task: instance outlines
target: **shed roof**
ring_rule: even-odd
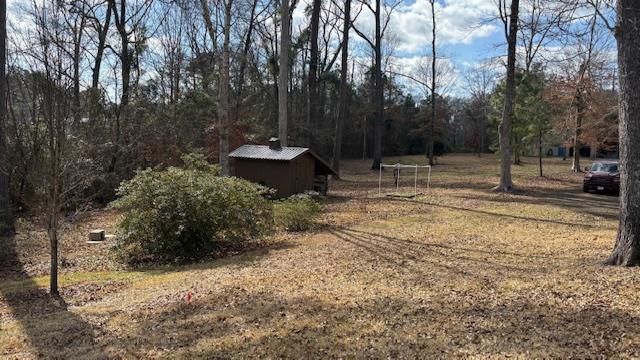
[[[229,154],[230,157],[239,158],[270,160],[290,161],[309,151],[309,148],[295,147],[282,147],[279,149],[272,149],[268,146],[264,145],[243,145]]]
[[[295,159],[304,154],[309,153],[316,161],[323,173],[336,175],[337,173],[321,158],[308,148],[298,147],[288,147],[284,146],[278,149],[273,149],[266,145],[243,145],[230,153],[228,157],[235,158],[280,161],[290,161]]]

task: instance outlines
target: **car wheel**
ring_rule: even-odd
[[[587,186],[583,186],[583,192],[588,193],[589,192],[589,188]]]

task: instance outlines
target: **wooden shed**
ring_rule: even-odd
[[[328,188],[328,176],[337,174],[333,169],[310,149],[301,147],[281,147],[279,139],[271,138],[268,145],[244,145],[230,153],[231,169],[232,175],[241,178],[275,189],[277,197],[286,197],[298,193],[302,193],[308,190],[315,190],[325,195]]]

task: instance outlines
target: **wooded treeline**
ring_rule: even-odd
[[[224,174],[228,164],[225,154],[242,143],[263,143],[282,128],[282,98],[286,95],[287,140],[290,145],[309,146],[339,167],[336,157],[374,157],[374,167],[382,156],[439,153],[449,151],[481,153],[497,149],[496,120],[502,112],[502,66],[494,61],[467,69],[456,69],[447,59],[434,57],[437,44],[434,36],[432,56],[424,58],[424,65],[404,73],[392,72],[393,53],[384,46],[389,21],[399,2],[320,1],[288,3],[291,40],[282,42],[282,4],[264,0],[191,1],[143,0],[32,0],[16,5],[16,18],[9,23],[7,84],[8,90],[7,127],[11,198],[19,210],[32,208],[48,180],[42,175],[73,169],[73,197],[104,202],[113,199],[115,187],[138,169],[176,164],[183,153],[201,149],[212,159],[220,160]],[[613,144],[615,133],[601,134],[602,122],[615,129],[615,83],[605,35],[598,36],[588,55],[600,60],[587,62],[584,48],[576,45],[563,53],[563,66],[549,65],[551,59],[534,53],[550,39],[584,45],[587,32],[578,24],[561,33],[543,30],[569,20],[580,4],[563,7],[564,19],[552,18],[559,9],[541,6],[544,2],[531,0],[523,5],[522,16],[524,24],[517,39],[525,58],[517,63],[520,88],[515,109],[513,141],[516,164],[520,155],[534,155],[536,139],[568,148],[583,144]],[[370,33],[350,23],[360,16],[373,16],[375,26]],[[553,112],[531,119],[531,108],[546,109],[553,103]],[[453,80],[458,79],[457,87],[469,90],[465,97],[452,96]],[[407,81],[425,86],[422,94],[409,93]],[[584,119],[583,110],[570,110],[583,104],[593,114],[591,122]],[[588,30],[591,16],[570,19]],[[297,8],[309,17],[303,20],[293,16]],[[345,22],[344,9],[349,7],[351,16]],[[360,42],[348,42],[349,34]],[[288,70],[283,77],[283,59]],[[435,9],[431,22],[437,22]]]
[[[281,4],[260,0],[213,1],[91,0],[34,0],[17,5],[13,11],[19,15],[9,22],[7,82],[8,108],[6,125],[11,196],[17,209],[30,209],[49,181],[43,177],[47,166],[56,173],[74,166],[83,166],[83,184],[73,187],[74,197],[105,202],[112,199],[114,188],[138,169],[177,163],[181,154],[200,149],[213,160],[225,161],[223,154],[243,143],[264,143],[270,136],[277,136],[282,89],[286,91],[288,106],[288,140],[290,145],[310,146],[329,161],[338,150],[345,157],[369,156],[375,151],[374,78],[370,65],[351,61],[342,44],[347,45],[343,9],[350,3],[318,2],[305,9],[305,14],[311,14],[311,24],[297,24],[286,53],[289,66],[285,87],[281,83]],[[384,77],[386,116],[384,154],[396,154],[425,152],[416,105],[394,80]],[[336,143],[337,121],[341,107],[344,114],[341,141]],[[414,133],[411,140],[399,135],[394,138],[393,133]],[[307,5],[293,2],[289,14],[290,18],[294,8]],[[45,164],[54,158],[61,164]]]

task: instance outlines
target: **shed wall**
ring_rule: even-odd
[[[252,159],[236,158],[232,159],[232,175],[273,188],[277,191],[276,196],[281,197],[286,197],[298,193],[313,189],[315,166],[315,159],[310,155],[305,155],[291,161],[283,161]]]
[[[307,190],[313,190],[314,181],[315,173],[315,160],[310,154],[306,154],[294,160],[295,174],[295,188],[297,193],[301,193]]]

